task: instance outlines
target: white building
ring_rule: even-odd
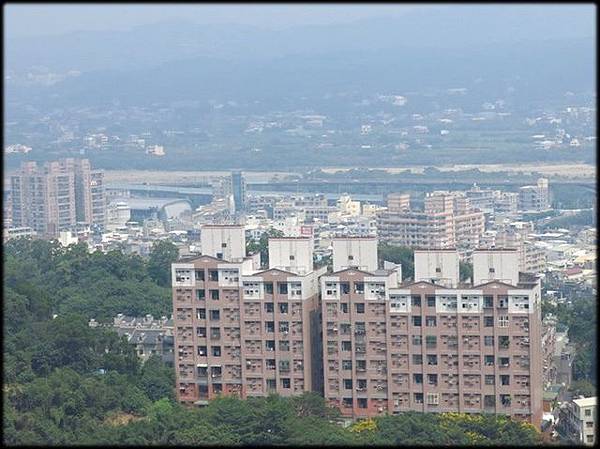
[[[572,400],[562,407],[559,420],[559,428],[563,436],[578,443],[593,446],[595,442],[595,436],[596,416],[597,412],[596,407],[597,397],[590,397]]]

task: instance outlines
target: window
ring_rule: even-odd
[[[289,322],[287,321],[280,321],[279,324],[279,332],[286,334],[289,333]]]
[[[412,318],[412,322],[413,326],[418,327],[422,326],[421,325],[421,317],[419,316],[413,316]]]
[[[491,274],[495,273],[495,268],[491,267],[489,269],[489,273]]]
[[[496,403],[496,397],[493,395],[485,395],[484,398],[484,407],[488,408],[495,407]],[[493,383],[493,378],[492,381]]]
[[[279,350],[282,351],[289,351],[290,349],[289,345],[289,341],[286,341],[282,340],[280,341],[279,342]]]
[[[363,303],[356,303],[355,306],[357,315],[358,314],[364,314],[365,312],[365,304]]]
[[[357,360],[356,363],[356,371],[366,371],[366,360]]]
[[[276,368],[276,364],[274,359],[267,359],[266,362],[266,369],[269,370],[275,370]]]
[[[343,384],[344,382],[344,389],[351,390],[352,388],[352,379],[344,379]]]
[[[430,405],[439,405],[439,394],[437,393],[427,393],[427,404]]]
[[[295,256],[294,255],[290,255],[289,258],[290,262],[291,261],[295,260]]]
[[[509,317],[507,316],[499,316],[498,321],[499,328],[500,327],[508,327],[509,325]]]
[[[426,326],[429,327],[436,327],[436,317],[434,316],[427,316],[426,319]]]
[[[493,327],[494,325],[494,318],[491,316],[484,316],[484,327]]]
[[[209,275],[209,280],[212,281],[218,281],[218,271],[216,270],[210,270],[208,271]]]
[[[509,347],[510,341],[510,337],[508,336],[499,336],[498,339],[498,348],[501,349],[508,349]]]
[[[206,309],[202,308],[198,309],[196,309],[197,319],[205,319],[206,317]]]
[[[213,389],[213,393],[218,394],[222,392],[222,384],[218,383],[214,383],[216,384],[212,384]]]
[[[437,337],[435,336],[426,336],[426,348],[433,349],[435,349],[437,346]]]
[[[364,294],[364,283],[362,282],[356,282],[355,281],[354,286],[355,293],[360,294]]]
[[[495,376],[493,375],[485,375],[485,385],[494,385],[495,383]]]
[[[287,314],[288,312],[288,304],[286,303],[280,303],[278,304],[279,308],[279,312],[282,314]]]
[[[427,364],[432,366],[436,366],[437,364],[437,355],[427,355]]]
[[[342,351],[351,351],[351,341],[342,341]]]
[[[418,365],[422,365],[423,361],[423,359],[422,355],[418,354],[413,354],[413,364]]]
[[[412,295],[411,298],[411,302],[412,306],[416,307],[420,307],[421,305],[421,296],[419,295]]]
[[[196,290],[196,296],[197,300],[205,300],[206,295],[205,294],[205,290],[203,289],[198,289],[200,290]]]
[[[283,360],[279,361],[279,368],[280,372],[289,372],[290,370],[290,361],[288,360]]]
[[[342,294],[349,294],[350,292],[350,283],[348,282],[340,282],[340,289]]]
[[[342,370],[352,370],[352,360],[343,360],[342,363]]]
[[[349,261],[354,260],[354,259],[353,255],[348,255],[348,259]]]
[[[485,366],[494,366],[494,356],[492,355],[485,355],[484,358],[484,362]]]
[[[278,288],[279,294],[285,295],[288,294],[288,284],[286,283],[278,283]]]
[[[204,281],[205,279],[205,271],[203,270],[197,270],[199,269],[195,270],[195,277],[196,281]]]
[[[494,346],[494,336],[484,336],[484,345],[487,346]]]
[[[264,285],[264,289],[266,294],[273,294],[273,283],[271,282],[265,282]]]
[[[591,409],[587,408],[589,409],[585,409],[585,416],[591,416],[592,412],[591,414]]]
[[[367,406],[367,402],[368,402],[366,398],[357,398],[358,408],[366,409],[368,405]]]
[[[220,357],[221,355],[221,347],[219,346],[212,346],[212,355],[215,357]]]
[[[365,379],[358,379],[357,382],[357,388],[361,391],[363,391],[367,389],[367,380]]]
[[[212,340],[220,339],[221,335],[220,334],[220,328],[218,327],[211,327],[210,332],[211,332],[210,337]]]
[[[274,332],[274,321],[266,321],[265,324],[265,331],[270,333]]]
[[[501,394],[500,397],[500,401],[502,405],[507,407],[511,405],[511,395],[509,394]]]
[[[423,383],[423,375],[421,374],[413,374],[413,382],[418,385],[419,385]]]
[[[206,332],[206,327],[198,327],[196,328],[197,332],[197,336],[200,337],[206,337],[207,333]]]
[[[208,292],[210,292],[210,296],[212,300],[219,300],[219,290],[213,289],[212,289]]]
[[[493,296],[489,295],[484,295],[483,298],[483,307],[486,308],[493,308]]]
[[[267,391],[268,390],[275,390],[276,388],[276,380],[274,379],[267,379],[266,384]]]
[[[343,323],[340,325],[341,333],[341,334],[346,335],[350,334],[351,330],[351,325],[347,323]]]
[[[218,310],[211,310],[210,313],[210,320],[212,321],[216,321],[220,320],[220,311]]]
[[[434,296],[427,296],[427,303],[428,307],[435,307],[436,305],[436,297]]]
[[[418,335],[413,335],[412,338],[412,344],[415,345],[419,345],[419,347],[422,343],[422,336]]]
[[[510,375],[500,375],[500,384],[504,386],[509,386],[510,384]]]
[[[289,378],[281,378],[282,388],[287,389],[291,388],[291,382]]]
[[[438,375],[436,374],[427,374],[428,385],[437,386],[438,384]]]
[[[423,404],[423,393],[414,393],[414,402],[417,404]]]
[[[274,307],[273,303],[266,303],[264,304],[265,312],[268,313],[273,313],[274,311]]]
[[[343,398],[342,401],[342,405],[345,407],[352,407],[353,405],[353,399],[351,398]]]
[[[340,311],[343,313],[348,313],[348,303],[340,303]]]
[[[198,355],[201,356],[206,356],[207,354],[207,347],[205,346],[198,346],[197,351]]]
[[[500,367],[509,367],[510,365],[510,361],[509,357],[500,357],[499,359],[499,363]]]

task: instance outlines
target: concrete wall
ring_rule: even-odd
[[[367,271],[374,271],[378,268],[377,247],[377,238],[332,238],[333,254],[333,272],[338,271],[350,267],[357,267],[362,270]]]
[[[456,250],[437,251],[433,250],[429,251],[423,251],[415,250],[414,255],[415,267],[415,282],[426,281],[430,282],[433,280],[438,284],[451,288],[457,286],[459,279],[459,256]]]
[[[488,282],[492,280],[497,280],[514,285],[518,284],[519,261],[519,255],[517,250],[512,249],[510,250],[476,250],[473,254],[473,282],[476,285]]]
[[[276,268],[300,274],[304,274],[312,271],[313,263],[313,248],[314,244],[311,238],[271,238],[268,243],[269,259],[269,268]]]
[[[246,250],[245,231],[243,226],[231,225],[206,225],[201,228],[201,249],[203,255],[208,255],[230,261],[239,260],[245,257]]]

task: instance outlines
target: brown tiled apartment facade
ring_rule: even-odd
[[[365,417],[409,411],[438,412],[448,411],[507,414],[540,425],[542,412],[541,319],[539,282],[522,276],[517,280],[502,267],[502,280],[490,280],[473,286],[437,280],[401,283],[398,268],[388,264],[386,270],[374,269],[367,253],[369,242],[334,245],[357,267],[345,266],[330,274],[323,270],[298,274],[275,266],[262,271],[255,269],[248,258],[232,262],[206,255],[172,265],[176,376],[179,401],[203,405],[219,394],[233,394],[241,397],[262,396],[272,392],[286,396],[317,390],[348,417]],[[435,258],[431,258],[432,272],[436,273]],[[496,253],[490,263],[499,264]]]
[[[540,425],[542,412],[540,301],[540,288],[537,282],[520,282],[515,285],[494,281],[481,285],[450,288],[426,282],[392,285],[387,275],[346,269],[322,278],[322,297],[324,396],[347,416],[364,417],[407,411],[489,413],[507,414]]]
[[[249,257],[232,263],[207,254],[193,259],[176,263],[172,265],[176,380],[178,389],[177,396],[180,401],[201,405],[221,394],[243,397],[262,396],[275,392],[283,396],[300,394],[313,388],[313,378],[311,342],[311,327],[319,313],[318,292],[318,272],[311,271],[302,275],[275,268],[258,271]],[[223,239],[223,243],[239,240],[224,237],[217,233],[213,237]],[[212,247],[221,247],[211,240]],[[221,227],[206,227],[217,230]]]

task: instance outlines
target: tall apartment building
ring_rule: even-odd
[[[410,194],[391,193],[387,195],[387,205],[388,211],[395,212],[405,211],[410,210]]]
[[[246,202],[246,186],[244,178],[241,171],[234,171],[231,175],[232,190],[234,202],[235,212],[241,212],[245,210]]]
[[[474,209],[470,206],[469,199],[463,196],[446,192],[435,192],[425,197],[423,211],[406,210],[405,206],[392,208],[378,214],[377,219],[378,236],[381,240],[390,242],[394,244],[424,249],[440,249],[457,247],[462,250],[469,250],[477,247],[485,229],[485,225],[483,212]]]
[[[106,211],[107,206],[106,202],[104,182],[104,173],[99,170],[92,170],[89,160],[85,159],[72,159],[75,177],[76,221],[88,224],[96,224],[105,227],[107,222]]]
[[[550,209],[549,190],[549,185],[548,180],[544,178],[540,178],[535,186],[524,186],[519,189],[519,195],[518,202],[519,210],[526,211],[544,211]]]
[[[497,231],[494,241],[495,248],[512,248],[517,249],[519,258],[518,265],[520,271],[531,273],[545,273],[547,265],[546,255],[543,248],[536,246],[535,242],[527,238],[527,229],[519,229],[512,226],[506,226]]]
[[[54,237],[62,230],[67,230],[80,221],[89,224],[105,225],[105,212],[106,208],[102,172],[92,171],[88,161],[68,158],[57,161],[47,162],[40,166],[33,162],[23,162],[20,171],[11,177],[13,226],[20,227],[28,226],[43,236]]]
[[[202,405],[219,394],[236,395],[241,397],[262,396],[274,391],[285,396],[302,393],[319,387],[319,359],[314,358],[312,348],[318,345],[318,277],[325,269],[316,272],[312,268],[312,240],[307,238],[283,238],[269,240],[270,267],[266,270],[259,270],[258,257],[245,257],[245,234],[243,226],[229,225],[203,226],[201,233],[202,255],[172,264],[172,273],[177,396],[180,401]]]
[[[458,284],[458,255],[443,251],[440,255],[430,252],[415,252],[415,268],[423,279],[439,277],[443,282],[420,281],[402,284],[391,270],[366,270],[348,267],[321,277],[323,342],[324,396],[330,403],[339,406],[345,416],[364,417],[407,411],[484,413],[508,414],[540,426],[542,417],[540,284],[538,280],[518,273],[516,269],[516,255],[510,252],[476,251],[474,255],[474,284]],[[357,266],[365,265],[358,259]]]

